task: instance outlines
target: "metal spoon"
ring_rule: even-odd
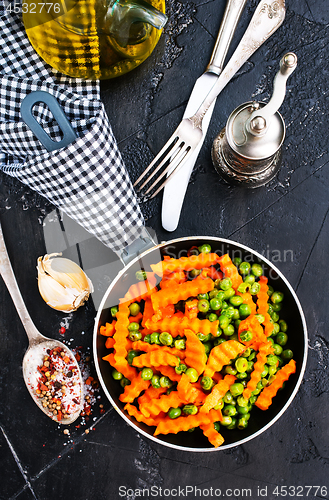
[[[66,418],[59,421],[62,424],[70,424],[76,420],[79,416],[83,406],[83,383],[79,366],[72,352],[62,343],[56,340],[50,339],[44,336],[37,330],[30,317],[17,284],[4,241],[2,230],[0,225],[0,273],[12,298],[29,340],[29,346],[23,359],[23,377],[26,385],[34,401],[44,413],[52,419],[57,421],[57,416],[52,413],[48,408],[43,406],[41,398],[38,397],[36,391],[40,374],[37,368],[43,365],[44,356],[47,355],[47,351],[59,347],[64,350],[66,355],[70,358],[77,371],[79,381],[78,383],[79,387],[75,387],[75,394],[76,399],[79,403],[76,410]]]

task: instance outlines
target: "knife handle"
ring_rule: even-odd
[[[206,71],[219,75],[223,68],[225,58],[242,12],[246,4],[247,0],[228,0],[226,6],[223,18],[210,61],[207,67]]]

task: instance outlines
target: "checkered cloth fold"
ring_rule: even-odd
[[[0,169],[19,180],[45,197],[105,244],[117,252],[133,242],[143,230],[144,222],[137,200],[119,151],[100,97],[99,83],[70,78],[54,70],[39,57],[30,44],[19,16],[6,12],[4,8],[0,14],[0,38],[1,42],[0,81]],[[47,91],[55,97],[62,107],[78,138],[68,146],[53,152],[48,152],[21,119],[20,114],[21,102],[26,95],[35,90]],[[60,140],[61,132],[48,109],[43,103],[34,106],[33,113],[48,135],[54,140]]]

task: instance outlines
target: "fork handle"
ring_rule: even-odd
[[[210,91],[196,113],[188,119],[192,122],[194,128],[198,128],[202,130],[202,122],[203,118],[213,102],[219,94],[236,73],[256,50],[279,28],[283,21],[285,16],[285,0],[261,0],[238,46],[224,69],[218,78],[217,82]]]
[[[226,6],[224,14],[214,47],[209,64],[208,65],[206,71],[219,75],[222,71],[226,55],[231,42],[238,22],[247,0],[228,0]]]

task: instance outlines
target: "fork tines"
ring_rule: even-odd
[[[137,180],[134,185],[141,201],[145,201],[156,196],[172,177],[177,169],[178,169],[191,153],[191,148],[188,144],[186,147],[186,141],[179,137],[176,130],[175,132],[158,154]],[[169,173],[171,174],[159,185],[160,180]],[[156,174],[159,174],[150,186],[149,185],[150,183]],[[144,182],[138,187],[137,187],[143,179]],[[145,177],[150,172],[148,177],[144,180]],[[146,189],[142,191],[144,187]]]

